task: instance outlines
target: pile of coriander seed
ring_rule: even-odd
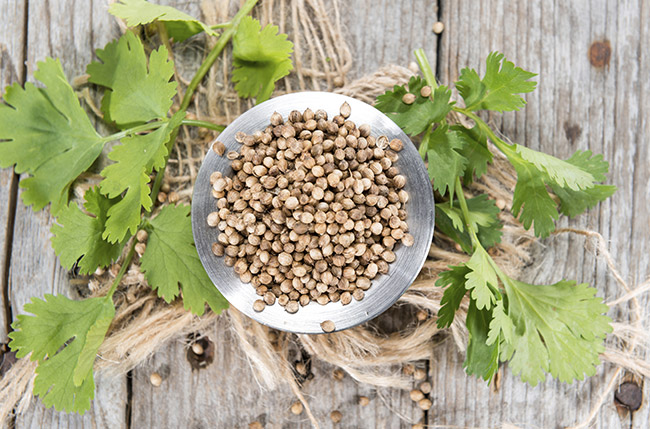
[[[210,178],[217,209],[208,215],[207,224],[221,231],[212,247],[213,254],[225,257],[225,265],[234,267],[242,282],[251,284],[261,298],[252,305],[256,312],[277,301],[290,314],[314,300],[322,305],[340,301],[344,305],[362,299],[376,276],[389,273],[389,264],[396,260],[395,252],[397,245],[413,246],[414,238],[408,232],[406,204],[410,195],[403,189],[407,181],[395,166],[404,143],[399,140],[372,136],[369,124],[359,126],[347,119],[352,111],[349,104],[343,103],[339,114],[330,119],[324,110],[291,111],[286,122],[277,111],[271,117],[269,126],[250,135],[238,131],[234,139],[242,144],[240,153],[233,151],[226,153],[234,173],[233,177],[225,177],[219,172],[212,173]],[[225,151],[225,144],[216,141],[212,149],[221,157]]]

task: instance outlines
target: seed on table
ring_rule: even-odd
[[[410,397],[412,401],[417,402],[424,398],[424,396],[423,392],[417,389],[414,389],[410,391]]]
[[[203,355],[204,351],[204,349],[200,342],[196,342],[192,344],[191,348],[193,353],[198,356],[199,355]]]
[[[343,380],[344,376],[344,371],[338,368],[336,369],[334,369],[332,374],[333,378],[339,381]]]
[[[368,397],[364,396],[360,396],[358,401],[359,405],[364,406],[364,407],[370,404],[370,400]]]
[[[418,406],[423,410],[428,410],[430,409],[432,405],[432,401],[430,399],[426,398],[419,400],[418,402]]]
[[[428,394],[431,392],[432,388],[432,387],[431,383],[427,382],[424,382],[419,385],[420,389],[424,394]]]
[[[213,151],[219,156],[222,156],[224,153],[226,148],[225,147],[224,143],[221,143],[223,142],[216,140],[218,141],[215,141],[212,147]]]
[[[156,372],[152,372],[150,376],[150,382],[153,386],[158,387],[162,384],[162,378],[160,374]]]
[[[342,414],[340,411],[336,410],[331,412],[330,417],[333,423],[339,423],[342,419]]]
[[[253,307],[254,311],[259,312],[263,311],[265,309],[266,305],[264,301],[259,299],[254,302]]]
[[[301,402],[299,401],[297,401],[293,403],[290,409],[293,415],[300,415],[303,411],[303,406]]]
[[[264,429],[262,424],[258,421],[254,421],[254,422],[249,423],[248,428],[249,429]]]
[[[415,380],[424,380],[426,377],[426,373],[424,369],[418,368],[414,370],[414,376]]]
[[[428,318],[428,314],[426,310],[422,310],[422,309],[416,313],[416,317],[418,321],[424,321]]]
[[[436,34],[441,34],[444,30],[444,23],[443,23],[439,21],[437,22],[435,22],[432,27],[432,31]]]

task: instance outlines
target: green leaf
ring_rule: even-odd
[[[551,187],[560,200],[560,212],[566,216],[574,217],[595,206],[599,202],[603,201],[615,193],[617,189],[614,185],[605,185],[597,184],[590,188],[579,191],[568,190],[552,184]]]
[[[190,215],[190,207],[186,205],[165,206],[157,217],[151,220],[146,251],[141,260],[142,269],[151,287],[168,302],[174,299],[179,293],[179,283],[182,290],[184,307],[198,315],[203,315],[206,301],[214,313],[219,313],[224,309],[228,307],[228,303],[218,291],[206,273],[201,263],[193,241]]]
[[[33,76],[44,84],[46,88],[39,88],[27,82],[23,90],[18,84],[8,87],[4,96],[5,104],[0,103],[0,167],[5,168],[15,164],[16,173],[28,173],[31,177],[22,180],[20,186],[25,189],[21,194],[25,206],[33,205],[34,211],[39,210],[51,203],[51,212],[56,215],[60,209],[67,205],[69,186],[84,171],[89,168],[102,151],[104,142],[92,125],[71,87],[67,82],[59,61],[49,58],[38,64],[38,69]]]
[[[485,193],[472,198],[466,199],[469,213],[469,217],[468,221],[473,225],[481,244],[484,248],[488,248],[500,242],[502,233],[501,230],[503,226],[501,222],[498,218],[499,209],[495,205],[494,200],[489,199]],[[465,230],[464,225],[463,214],[459,206],[459,202],[456,200],[451,208],[448,202],[440,203],[436,204],[436,226],[446,235],[451,238],[461,246],[465,252],[472,253],[472,243],[469,233]]]
[[[100,184],[101,192],[111,198],[117,197],[126,191],[122,199],[111,207],[108,211],[108,218],[105,231],[102,237],[110,242],[122,241],[129,230],[132,235],[136,233],[141,217],[141,207],[149,211],[153,204],[150,195],[150,189],[147,185],[150,180],[149,175],[154,169],[158,170],[164,166],[168,152],[166,144],[175,128],[179,126],[184,116],[184,112],[178,112],[163,126],[148,134],[128,136],[121,140],[121,145],[115,146],[109,154],[109,158],[115,162],[104,169],[100,174],[105,178]]]
[[[516,152],[526,161],[532,164],[541,172],[553,183],[561,187],[576,191],[594,186],[595,178],[589,171],[567,161],[564,161],[542,152],[535,151],[520,145],[515,145]],[[577,152],[572,158],[582,158]],[[588,165],[589,160],[586,161]]]
[[[128,27],[134,27],[138,25],[143,25],[158,21],[162,22],[165,26],[170,37],[173,37],[176,42],[181,42],[194,35],[203,32],[214,37],[218,34],[207,25],[191,16],[172,7],[168,6],[153,4],[144,0],[121,0],[110,5],[109,9],[109,13],[126,21]]]
[[[81,274],[89,274],[93,272],[100,266],[105,267],[118,258],[121,252],[124,243],[120,242],[112,244],[102,239],[108,211],[116,200],[111,200],[101,195],[96,187],[88,190],[85,194],[85,202],[84,207],[89,214],[85,214],[75,203],[65,207],[59,212],[57,219],[58,224],[53,224],[51,228],[52,236],[52,245],[63,266],[69,269],[76,263]]]
[[[517,173],[517,181],[513,197],[512,208],[512,212],[515,217],[519,216],[519,220],[526,229],[529,229],[534,221],[534,228],[535,234],[539,237],[546,237],[555,229],[554,220],[559,217],[555,203],[550,196],[541,175],[534,165],[524,161],[516,161],[512,163]]]
[[[96,52],[101,62],[93,62],[86,67],[90,82],[107,88],[102,101],[101,107],[108,122],[114,122],[121,128],[159,118],[165,118],[172,104],[172,98],[176,93],[177,82],[170,81],[174,73],[173,62],[169,61],[167,49],[163,46],[151,52],[148,64],[142,43],[132,32],[128,31],[117,41],[111,41],[103,50],[99,48]]]
[[[484,309],[489,310],[495,303],[497,298],[496,294],[498,285],[497,275],[491,263],[491,258],[483,248],[478,247],[466,265],[471,271],[466,274],[466,282],[465,286],[467,290],[471,291],[470,297],[475,301],[478,310]]]
[[[92,298],[81,301],[74,301],[60,295],[56,296],[47,294],[44,300],[33,298],[31,303],[26,304],[24,310],[34,315],[18,315],[17,320],[12,326],[14,331],[9,334],[11,350],[17,351],[17,357],[22,358],[31,353],[30,360],[39,362],[34,383],[33,393],[39,396],[47,407],[53,406],[59,411],[83,413],[90,408],[90,401],[94,396],[93,364],[97,353],[115,313],[111,297]]]
[[[503,357],[511,359],[510,366],[514,374],[519,374],[523,381],[536,385],[540,381],[544,380],[546,371],[563,382],[570,382],[595,374],[595,366],[599,364],[599,354],[604,351],[603,340],[606,334],[612,330],[610,318],[605,315],[609,308],[596,294],[596,289],[584,284],[577,285],[572,281],[561,281],[552,285],[533,285],[510,279],[504,283],[508,298],[508,315],[514,327],[512,340],[508,342],[508,354]]]
[[[464,144],[458,151],[468,162],[464,172],[464,183],[468,186],[473,180],[474,175],[477,179],[487,172],[487,165],[492,162],[493,156],[487,145],[487,137],[477,125],[470,129],[460,125],[455,125],[450,128],[459,134]]]
[[[441,306],[438,313],[437,325],[439,329],[451,326],[456,312],[459,308],[463,298],[467,291],[465,287],[465,276],[471,271],[464,265],[448,266],[449,270],[441,272],[439,278],[436,282],[436,286],[442,287],[446,287],[440,302]]]
[[[490,320],[492,319],[492,311],[485,309],[479,310],[472,299],[469,304],[466,322],[469,334],[469,338],[464,365],[467,374],[479,376],[485,380],[490,380],[498,370],[499,356],[499,346],[496,342],[490,345],[487,344]]]
[[[517,94],[532,92],[536,86],[536,82],[530,81],[536,74],[523,70],[504,58],[504,54],[493,52],[487,56],[485,77],[481,80],[475,70],[467,68],[462,70],[456,87],[463,98],[468,110],[491,110],[500,112],[518,110],[525,105],[525,101]]]
[[[278,27],[270,24],[261,29],[261,24],[255,19],[246,15],[241,21],[233,39],[233,61],[234,69],[232,73],[232,80],[236,83],[235,87],[240,97],[255,97],[258,104],[268,99],[274,90],[276,81],[289,74],[293,67],[290,56],[293,51],[293,44],[287,40],[287,34],[278,34]]]
[[[426,81],[416,76],[412,76],[409,81],[407,90],[405,85],[401,86],[394,86],[393,91],[389,91],[377,97],[376,108],[384,113],[388,116],[409,135],[416,135],[421,133],[427,129],[432,123],[443,121],[451,110],[454,103],[450,103],[451,91],[445,86],[440,86],[433,91],[433,101],[428,97],[423,97],[420,93],[421,89],[426,85]],[[409,92],[416,96],[414,103],[408,105],[402,101],[402,97]]]
[[[433,182],[433,188],[444,195],[449,188],[450,195],[453,199],[453,191],[456,178],[464,171],[467,161],[458,151],[462,148],[463,142],[456,132],[449,130],[448,126],[444,124],[435,129],[422,144],[427,144],[428,166],[429,175]]]
[[[489,331],[486,343],[487,345],[498,344],[498,339],[503,338],[504,341],[508,343],[512,342],[515,334],[514,332],[515,328],[513,323],[506,313],[504,305],[504,300],[498,300],[495,305],[492,311],[492,319],[489,325]]]

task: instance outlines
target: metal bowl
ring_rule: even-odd
[[[210,149],[203,162],[194,187],[192,210],[192,226],[194,239],[201,261],[211,280],[231,305],[254,320],[277,329],[297,333],[315,334],[322,333],[321,322],[328,320],[334,322],[336,331],[347,329],[372,319],[388,309],[402,295],[415,279],[427,256],[434,231],[434,202],[432,189],[426,169],[415,147],[407,136],[392,120],[375,108],[358,100],[342,95],[324,92],[302,92],[276,97],[252,108],[232,122],[218,137],[228,149],[239,151],[241,145],[234,140],[235,132],[242,131],[248,134],[266,128],[273,112],[277,111],[286,119],[291,110],[303,111],[307,108],[325,110],[330,118],[339,113],[340,106],[347,101],[351,107],[350,119],[358,125],[370,124],[372,136],[386,135],[389,139],[398,138],[404,142],[404,149],[399,152],[398,169],[408,179],[405,188],[410,198],[406,205],[409,232],[415,237],[415,244],[411,247],[397,245],[396,259],[390,266],[389,273],[375,278],[361,301],[353,301],[345,307],[339,302],[322,305],[312,302],[294,314],[287,313],[277,302],[258,313],[253,310],[253,302],[260,298],[252,285],[242,283],[232,267],[225,266],[224,257],[216,257],[211,250],[211,246],[217,239],[219,229],[208,227],[206,220],[208,214],[216,209],[216,201],[212,195],[209,177],[213,171],[220,171],[225,177],[233,174],[229,161],[225,156],[219,157]]]

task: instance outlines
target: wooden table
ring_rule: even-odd
[[[650,103],[650,2],[639,0],[620,1],[588,0],[565,2],[533,1],[357,0],[341,14],[356,61],[348,78],[355,78],[390,63],[408,65],[414,48],[423,47],[432,60],[441,83],[453,82],[463,66],[477,67],[491,50],[499,50],[518,65],[540,74],[538,90],[527,96],[528,104],[522,112],[493,117],[493,125],[514,141],[565,158],[577,149],[592,149],[611,162],[609,181],[620,189],[612,198],[575,220],[561,219],[559,225],[591,228],[602,232],[628,282],[639,283],[650,275],[650,187],[647,182],[650,171],[650,116],[645,110]],[[16,418],[15,428],[42,427],[140,427],[236,428],[257,420],[269,427],[310,427],[305,415],[293,416],[288,409],[294,399],[288,390],[261,392],[233,338],[219,330],[210,337],[215,343],[215,362],[202,371],[191,371],[182,341],[171,343],[129,376],[99,380],[93,408],[83,416],[54,412],[35,401],[27,413]],[[411,427],[403,420],[441,425],[494,427],[506,422],[525,427],[560,427],[583,420],[599,395],[612,368],[603,366],[591,380],[568,385],[550,380],[532,389],[513,378],[507,369],[499,392],[493,393],[484,382],[463,375],[462,357],[450,343],[435,349],[431,363],[433,407],[426,413],[415,407],[406,392],[359,385],[347,376],[338,382],[331,376],[332,368],[317,362],[311,367],[315,377],[304,387],[322,427],[331,427],[329,413],[337,408],[344,416],[338,427],[388,428]],[[118,26],[107,12],[105,0],[0,0],[0,81],[3,87],[13,82],[30,81],[37,62],[48,56],[60,57],[68,78],[81,74],[97,49],[119,35]],[[51,218],[47,211],[35,213],[21,203],[17,176],[10,170],[0,171],[0,236],[1,290],[6,306],[0,306],[0,340],[5,339],[11,318],[22,312],[28,298],[46,293],[69,293],[68,272],[60,267],[49,243]],[[616,287],[603,262],[584,248],[584,240],[565,236],[549,239],[527,277],[541,283],[566,277],[596,284],[602,295],[613,296]],[[648,400],[635,414],[619,417],[610,394],[596,419],[598,428],[649,427]],[[196,16],[200,16],[198,0],[168,2]],[[161,387],[153,387],[148,380],[152,371],[159,371],[165,378]],[[445,31],[438,37],[430,30],[436,20],[445,23]],[[370,396],[371,404],[362,408],[355,403],[358,395]]]

